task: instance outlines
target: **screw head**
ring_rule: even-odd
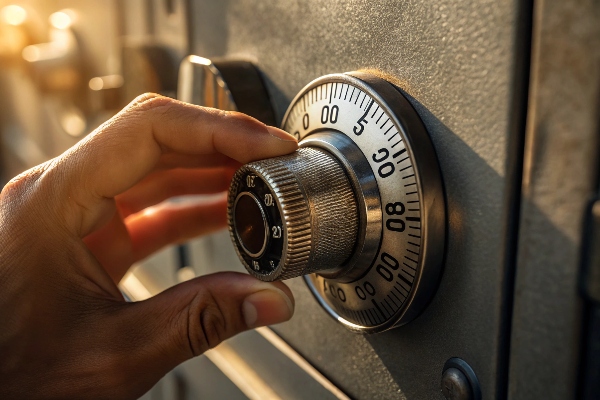
[[[441,382],[441,387],[444,397],[449,400],[472,400],[471,387],[465,375],[459,370],[455,368],[450,368],[444,371]]]
[[[442,392],[445,398],[451,400],[481,400],[482,396],[480,385],[478,380],[472,368],[464,360],[455,357],[450,359],[445,363],[442,374],[441,385]]]

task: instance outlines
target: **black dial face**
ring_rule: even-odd
[[[244,251],[252,257],[260,257],[266,248],[268,243],[268,223],[260,200],[250,192],[243,192],[238,195],[234,205],[234,231]]]
[[[256,174],[250,172],[244,175],[238,185],[233,211],[233,225],[234,237],[241,256],[247,267],[260,274],[269,275],[278,267],[281,260],[285,238],[280,209],[276,198],[262,178]]]
[[[301,140],[323,130],[337,131],[349,137],[360,149],[366,158],[377,182],[381,202],[382,224],[379,251],[367,265],[362,266],[364,273],[352,282],[330,279],[318,274],[309,275],[305,278],[313,293],[324,308],[337,320],[352,330],[377,332],[405,323],[414,318],[426,304],[433,293],[439,277],[444,241],[444,206],[437,160],[425,128],[415,111],[397,89],[384,80],[368,75],[369,82],[346,75],[332,75],[320,78],[306,87],[293,101],[284,118],[283,128]]]

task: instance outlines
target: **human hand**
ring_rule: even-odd
[[[246,115],[194,106],[156,95],[145,95],[140,97],[77,145],[58,157],[21,174],[6,185],[0,195],[0,398],[137,398],[147,391],[166,373],[183,361],[198,355],[237,333],[258,326],[282,322],[290,318],[293,312],[293,296],[283,283],[264,283],[246,274],[222,273],[205,276],[180,284],[150,299],[135,303],[126,303],[116,286],[131,264],[163,247],[225,226],[225,197],[208,203],[158,204],[169,197],[187,194],[218,193],[226,190],[234,170],[242,163],[290,153],[298,147],[295,138],[276,128],[268,127]]]

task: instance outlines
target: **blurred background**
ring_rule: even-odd
[[[22,171],[61,153],[99,125],[139,94],[150,91],[175,97],[178,64],[185,52],[185,35],[181,35],[183,27],[182,14],[177,1],[121,1],[113,0],[91,1],[27,1],[11,2],[2,0],[0,4],[0,132],[2,151],[2,181],[6,180]]]

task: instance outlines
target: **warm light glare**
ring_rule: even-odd
[[[57,29],[65,29],[69,28],[72,24],[73,20],[71,16],[65,11],[60,11],[54,13],[50,15],[49,20],[50,24]]]
[[[79,112],[73,110],[64,114],[61,119],[61,124],[66,133],[74,137],[80,136],[84,133],[86,128],[86,124],[85,117]]]
[[[4,22],[10,25],[16,26],[20,25],[24,23],[27,17],[27,13],[25,9],[19,6],[15,5],[9,5],[1,9],[0,13]]]
[[[89,80],[89,87],[91,90],[98,91],[102,90],[104,86],[104,83],[101,77],[95,77]]]
[[[189,60],[193,63],[203,65],[211,65],[211,61],[208,59],[201,57],[193,55],[191,55],[190,57],[189,55]]]
[[[112,89],[121,87],[123,84],[123,80],[122,76],[118,75],[106,75],[108,76],[97,77],[91,78],[88,84],[90,89],[95,91],[99,91],[105,89]]]
[[[22,55],[25,60],[29,62],[39,62],[51,60],[58,60],[69,55],[69,53],[73,51],[74,45],[74,40],[73,36],[69,30],[63,30],[55,29],[50,32],[50,37],[51,41],[47,43],[42,43],[25,47],[22,52]]]
[[[25,47],[22,52],[22,56],[26,61],[30,62],[34,62],[39,61],[41,57],[41,53],[39,47],[35,45],[32,45]]]
[[[192,279],[196,277],[196,274],[193,268],[189,266],[186,266],[177,270],[177,278],[179,282],[184,282]]]

